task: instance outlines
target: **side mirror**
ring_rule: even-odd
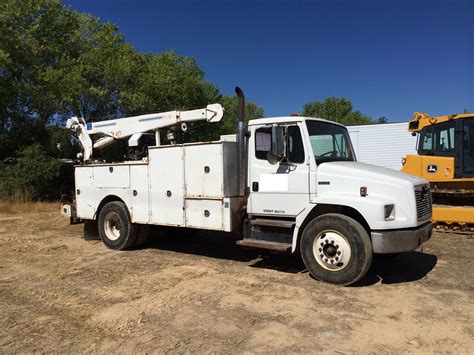
[[[273,165],[281,161],[285,156],[285,128],[281,126],[274,125],[272,127],[272,131],[271,150],[268,152],[267,157],[268,162]]]

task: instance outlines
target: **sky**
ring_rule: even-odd
[[[302,112],[304,104],[316,100],[320,101],[330,96],[345,97],[352,101],[354,108],[375,119],[384,116],[393,122],[403,122],[412,118],[415,111],[427,112],[431,116],[474,111],[474,0],[344,0],[307,1],[289,0],[220,1],[102,0],[64,0],[63,3],[78,11],[92,14],[104,22],[113,22],[119,26],[119,31],[137,50],[159,54],[170,49],[181,55],[194,57],[206,74],[206,79],[216,85],[224,94],[233,95],[236,84],[243,89],[247,100],[255,102],[264,108],[265,116],[280,116]]]

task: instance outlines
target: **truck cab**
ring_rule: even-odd
[[[318,278],[329,279],[336,283],[347,283],[339,274],[345,274],[355,256],[370,259],[372,253],[389,254],[414,250],[431,237],[431,197],[428,182],[421,178],[384,168],[357,162],[347,129],[340,124],[320,119],[290,116],[249,121],[248,166],[249,195],[247,209],[248,221],[244,238],[241,244],[255,245],[269,243],[279,243],[287,245],[294,252],[299,248],[306,266]],[[367,265],[360,265],[358,272],[365,273]]]

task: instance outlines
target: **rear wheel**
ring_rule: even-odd
[[[114,201],[106,204],[99,213],[99,234],[101,239],[108,248],[116,250],[123,250],[131,248],[136,241],[137,233],[137,228],[132,223],[127,209],[124,203],[118,201]]]
[[[326,214],[315,219],[308,224],[304,230],[301,239],[300,246],[300,250],[303,261],[310,272],[316,279],[334,284],[347,285],[354,283],[363,277],[366,273],[371,264],[373,255],[371,242],[368,234],[361,224],[349,217],[337,214]]]

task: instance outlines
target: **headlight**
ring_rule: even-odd
[[[395,219],[395,205],[393,204],[389,204],[384,206],[384,212],[385,220],[389,221]]]

